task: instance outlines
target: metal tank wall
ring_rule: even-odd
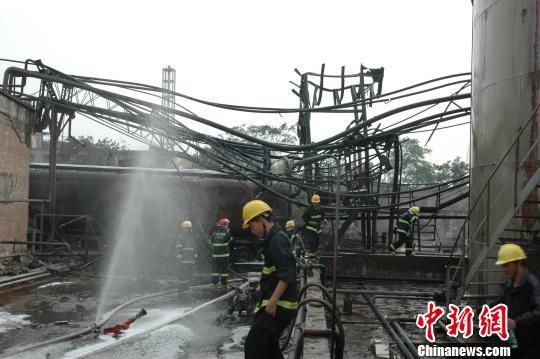
[[[477,241],[469,243],[469,254],[470,262],[474,260],[493,229],[513,203],[513,190],[507,189],[514,186],[514,176],[517,155],[522,156],[536,138],[538,114],[520,142],[518,154],[513,150],[496,173],[490,186],[491,201],[500,196],[499,201],[490,209],[489,224],[481,222],[487,211],[487,202],[486,193],[480,194],[492,171],[504,155],[540,100],[538,91],[540,87],[539,58],[540,40],[540,1],[524,0],[474,0],[472,20],[473,37],[472,60],[472,108],[471,131],[471,174],[470,201],[471,205],[480,197],[477,208],[473,211],[469,229],[470,239],[478,229]],[[490,272],[494,267],[494,258],[485,261],[479,273],[479,280],[493,282],[501,281],[501,274]],[[525,165],[517,174],[517,189],[525,183],[535,169]],[[531,216],[537,212],[537,203],[526,203],[520,210],[521,216]],[[512,226],[529,229],[535,224],[529,219],[519,218],[513,220]],[[487,288],[470,286],[471,293],[483,293]],[[537,149],[530,156],[537,167],[538,153]],[[496,256],[498,245],[489,256]],[[513,236],[504,231],[504,237]],[[515,231],[515,239],[521,234]]]
[[[149,215],[161,217],[163,224],[179,226],[183,220],[190,219],[194,224],[195,228],[210,232],[218,218],[227,217],[231,218],[232,230],[237,234],[241,234],[241,209],[243,204],[252,199],[257,190],[253,184],[206,171],[187,170],[180,174],[173,171],[165,171],[155,170],[151,171],[85,166],[69,166],[59,165],[57,169],[57,212],[64,214],[90,214],[105,228],[106,232],[113,231],[120,220],[123,203],[128,196],[135,196],[145,203],[144,207]],[[30,198],[46,198],[48,191],[48,165],[39,166],[32,165],[30,173]],[[139,192],[133,192],[133,181],[137,182]]]

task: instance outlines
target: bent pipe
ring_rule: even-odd
[[[310,287],[316,287],[320,289],[330,304],[331,302],[332,304],[332,298],[328,290],[323,286],[317,283],[310,282],[305,285],[299,290],[298,296],[299,300],[303,295],[306,290]],[[339,307],[338,310],[339,312]]]
[[[345,344],[345,335],[343,325],[339,316],[335,315],[336,323],[338,327],[341,345],[338,352],[338,345],[335,346],[336,359],[343,359],[343,352]],[[321,304],[331,311],[335,310],[333,306],[330,302],[321,299],[313,298],[301,300],[298,306],[298,311],[307,304],[315,302]],[[281,351],[284,351],[290,339],[295,326],[292,326],[290,331],[288,333],[286,339],[280,348]],[[302,337],[304,337],[303,333],[306,330],[302,328],[298,328],[299,331],[302,331]],[[299,348],[295,348],[295,352],[297,352]],[[333,336],[337,337],[337,334]]]
[[[308,264],[304,264],[300,266],[303,269],[308,269],[317,268],[322,270],[321,276],[324,278],[326,277],[327,269],[327,268],[325,265],[317,263],[312,263]]]
[[[293,332],[294,332],[293,343],[292,341],[291,347],[288,353],[287,359],[296,359],[300,358],[303,354],[303,336],[302,327],[305,323],[306,315],[306,308],[304,307],[298,308],[298,309],[295,321],[290,330],[287,334],[286,343],[288,343]],[[301,287],[304,287],[307,280],[301,275],[300,280]]]
[[[334,335],[335,349],[335,354],[334,359],[343,359],[344,347],[345,345],[344,336],[339,334],[334,331],[327,329],[303,329],[303,336],[306,337],[315,337],[315,338],[319,337],[330,338]]]

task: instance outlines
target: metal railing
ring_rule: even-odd
[[[510,222],[525,201],[540,179],[539,162],[533,152],[538,147],[540,136],[535,119],[535,115],[540,107],[539,103],[532,112],[501,159],[492,171],[481,190],[470,206],[467,216],[459,231],[446,267],[447,273],[446,277],[449,282],[445,287],[450,288],[460,274],[461,287],[455,301],[459,303],[472,280],[498,238],[507,227]],[[472,242],[480,245],[482,249],[474,261],[473,265],[467,268],[467,248]],[[503,165],[513,152],[515,153],[515,162],[513,168],[513,176],[508,180],[505,174]],[[519,186],[519,176],[520,170],[525,167],[528,172],[527,183],[523,186]],[[458,265],[452,267],[451,263],[458,245],[462,249]],[[507,208],[503,215],[497,218],[493,216],[494,208],[501,205]],[[520,157],[520,147],[524,144],[528,144],[524,155]],[[477,224],[475,228],[471,228],[473,218]],[[526,141],[522,138],[526,135],[529,136]],[[497,193],[493,193],[493,188],[497,189]],[[509,198],[513,199],[509,205]],[[504,180],[504,184],[500,185]]]

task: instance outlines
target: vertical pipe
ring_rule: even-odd
[[[333,262],[332,285],[333,290],[332,299],[332,303],[333,307],[332,314],[332,323],[331,327],[332,331],[331,342],[331,358],[334,358],[335,337],[335,325],[337,309],[336,291],[337,269],[337,251],[339,236],[339,214],[340,192],[340,182],[341,172],[339,155],[335,155],[337,156],[332,157],[336,163],[337,170],[336,189],[335,219],[334,224],[334,229],[335,233],[333,253]]]
[[[449,264],[445,266],[445,305],[447,309],[449,305],[450,304],[450,300],[451,276],[450,271],[451,265]]]
[[[55,215],[56,211],[56,161],[57,139],[57,113],[56,106],[52,105],[51,115],[49,125],[50,135],[49,158],[49,196],[50,204],[49,202],[50,213]],[[50,237],[48,241],[54,242],[55,236],[56,220],[53,215],[50,222]]]
[[[40,226],[40,242],[43,242],[44,220],[43,214],[45,213],[45,202],[42,202],[41,207]],[[32,250],[34,251],[35,249],[35,242],[34,242]],[[40,252],[42,250],[41,246],[40,248]],[[50,198],[49,199],[50,201]]]
[[[517,186],[518,179],[519,161],[519,143],[520,135],[517,139],[516,146],[515,166],[514,173],[514,193],[513,204],[515,208],[517,205],[517,197],[518,193]]]
[[[396,136],[394,143],[394,170],[392,191],[391,200],[391,205],[396,205],[396,200],[398,188],[399,169],[400,161],[399,162],[400,156],[400,151],[399,140]],[[393,224],[394,220],[394,213],[396,212],[396,208],[393,206],[390,207],[390,215],[388,231],[388,245],[394,242]]]
[[[85,216],[85,230],[86,234],[83,239],[84,243],[85,262],[86,264],[88,261],[88,236],[90,232],[90,229],[89,220],[88,216]]]

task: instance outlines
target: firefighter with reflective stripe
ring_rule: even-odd
[[[291,241],[293,255],[298,259],[301,255],[301,247],[300,238],[298,233],[295,229],[295,224],[294,220],[290,220],[286,222],[285,229],[286,233],[290,239]]]
[[[217,223],[216,228],[209,239],[209,243],[211,247],[212,257],[212,282],[216,287],[220,280],[224,289],[227,289],[227,285],[229,273],[228,274],[229,258],[229,245],[232,239],[229,230],[230,221],[226,218],[220,218]]]
[[[318,251],[320,234],[321,232],[322,222],[325,221],[325,214],[320,206],[320,196],[316,194],[311,197],[311,206],[307,208],[302,217],[304,222],[304,228],[303,233],[304,243],[308,252],[310,257],[316,257]]]
[[[176,239],[176,257],[178,276],[181,281],[185,282],[184,284],[186,287],[191,285],[191,275],[194,271],[197,258],[197,250],[192,230],[192,225],[191,221],[187,220],[181,223],[182,230],[178,235]]]
[[[279,337],[295,316],[298,305],[297,301],[296,268],[295,258],[292,253],[292,246],[290,240],[279,224],[272,222],[272,208],[266,203],[259,200],[253,200],[243,206],[243,229],[249,228],[253,235],[262,240],[262,249],[264,256],[264,266],[260,277],[261,298],[257,306],[254,322],[246,338],[244,350],[245,359],[283,358],[279,345]]]
[[[420,208],[412,206],[405,213],[400,216],[398,221],[395,225],[393,230],[398,236],[398,240],[390,245],[390,250],[393,256],[397,250],[404,242],[406,245],[406,256],[414,255],[413,240],[412,233],[413,235],[413,224],[419,219],[420,213]]]

